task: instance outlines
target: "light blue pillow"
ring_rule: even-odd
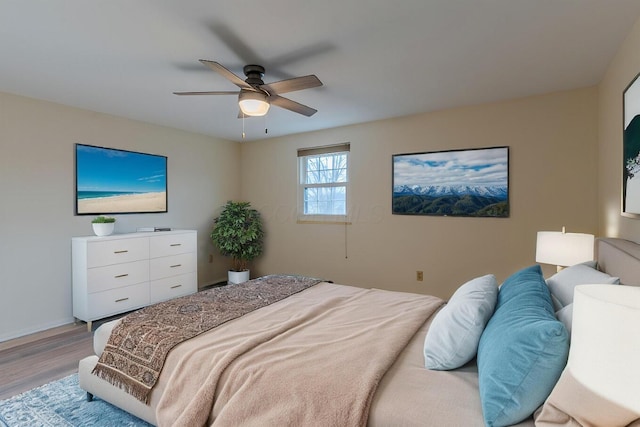
[[[572,326],[573,306],[573,302],[556,312],[556,318],[563,323],[570,336],[571,334]]]
[[[480,339],[477,358],[479,377],[480,396],[485,424],[489,426],[506,426],[520,422],[530,416],[547,398],[560,376],[566,364],[569,347],[569,337],[564,325],[555,318],[549,290],[546,285],[539,266],[535,265],[519,271],[508,278],[500,288],[497,305],[494,314],[488,323]]]
[[[546,282],[552,295],[560,306],[555,305],[555,310],[557,311],[573,302],[574,289],[577,285],[584,284],[620,284],[619,277],[614,277],[599,271],[592,267],[587,263],[583,263],[568,267],[558,272],[549,278]]]
[[[424,346],[425,367],[434,370],[444,370],[455,369],[464,365],[476,356],[479,340],[486,324],[492,315],[497,301],[498,289],[495,275],[486,275],[467,282],[457,289],[445,307],[440,310],[432,322],[426,336]]]

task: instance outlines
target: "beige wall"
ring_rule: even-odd
[[[634,219],[621,216],[622,153],[623,123],[623,91],[632,80],[640,71],[640,19],[635,25],[610,65],[599,87],[598,114],[599,131],[598,135],[599,213],[599,235],[611,237],[620,237],[635,241],[640,243],[640,219]]]
[[[493,273],[501,280],[517,269],[534,263],[536,232],[540,230],[559,230],[564,224],[569,231],[595,233],[597,229],[596,197],[597,103],[596,87],[541,96],[381,121],[280,138],[242,144],[242,196],[262,212],[267,232],[265,254],[254,262],[252,276],[273,273],[294,273],[318,276],[344,284],[426,293],[447,297],[463,282],[478,275]],[[511,217],[507,219],[406,216],[391,215],[391,155],[400,153],[496,146],[510,146],[510,189]],[[351,226],[304,224],[296,224],[296,148],[342,143],[351,142]],[[425,282],[416,282],[416,270],[425,271]],[[550,273],[553,267],[546,267],[545,272]]]
[[[116,232],[135,231],[136,227],[155,225],[199,230],[198,249],[199,286],[205,285],[226,278],[227,261],[215,254],[214,263],[208,263],[208,255],[215,252],[208,237],[215,212],[229,199],[237,198],[240,193],[239,176],[240,154],[239,144],[176,130],[7,94],[0,95],[0,341],[72,321],[71,292],[71,236],[91,234],[90,216],[74,216],[74,143],[81,143],[168,155],[168,214],[117,215]]]
[[[199,282],[200,286],[224,279],[228,261],[217,255],[208,237],[213,218],[227,199],[247,199],[263,213],[267,233],[265,254],[253,264],[253,276],[271,273],[297,273],[324,277],[339,283],[427,293],[447,297],[463,282],[480,274],[493,273],[501,280],[516,269],[534,263],[535,231],[560,229],[565,224],[569,231],[597,233],[600,212],[600,234],[626,236],[640,241],[640,222],[619,217],[619,212],[621,91],[640,68],[640,55],[632,49],[640,39],[638,25],[598,87],[337,128],[324,131],[240,144],[17,96],[0,94],[0,341],[71,321],[70,236],[90,234],[90,217],[73,215],[74,142],[168,155],[169,161],[169,213],[163,214],[118,216],[117,232],[128,232],[145,225],[166,225],[178,228],[196,228],[199,232]],[[488,219],[391,216],[391,155],[398,153],[494,146],[510,146],[511,218]],[[352,153],[350,226],[296,224],[296,148],[350,142]],[[425,271],[425,282],[415,281],[415,270]],[[600,190],[600,204],[596,199],[596,187]],[[208,263],[209,254],[214,254],[214,263]]]

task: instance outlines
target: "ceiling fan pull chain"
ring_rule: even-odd
[[[265,134],[268,134],[267,116],[267,115],[264,116],[265,128]]]
[[[242,139],[245,139],[245,116],[243,112],[242,117]]]

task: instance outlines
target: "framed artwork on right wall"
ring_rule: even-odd
[[[640,218],[640,82],[638,74],[625,89],[623,93],[623,132],[622,187],[622,215],[629,217]]]

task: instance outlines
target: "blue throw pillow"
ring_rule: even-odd
[[[497,306],[480,339],[477,360],[478,365],[480,394],[484,419],[487,426],[506,426],[520,422],[530,416],[545,400],[552,390],[566,365],[569,347],[569,336],[563,324],[556,319],[549,291],[544,280],[540,266],[536,265],[516,272],[505,281],[499,290]]]
[[[462,285],[453,295],[445,307],[440,310],[432,322],[426,335],[424,346],[425,367],[434,370],[447,370],[459,368],[476,357],[480,337],[488,321],[492,315],[497,301],[498,288],[495,276],[491,274],[476,278]]]

